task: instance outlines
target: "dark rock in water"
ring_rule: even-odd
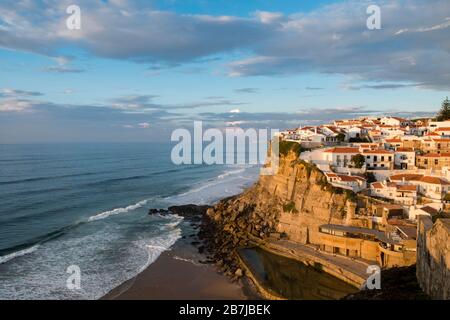
[[[173,206],[169,207],[168,210],[173,213],[184,217],[200,217],[206,214],[206,212],[210,207],[211,206],[204,205],[186,204],[188,205]]]
[[[150,208],[148,213],[149,215],[158,214],[166,214],[171,213],[168,210],[164,209],[160,209],[152,208],[151,210]]]
[[[195,246],[200,245],[198,244],[202,244],[200,242],[196,241],[192,241],[191,244]]]
[[[158,209],[154,208],[150,209],[148,213],[151,215],[156,214],[160,214],[164,215],[169,214],[176,214],[183,217],[195,222],[199,222],[206,213],[210,206],[204,205],[186,204],[188,205],[172,206],[167,209]],[[197,229],[199,226],[194,224],[190,225]]]

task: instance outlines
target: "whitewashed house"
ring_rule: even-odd
[[[324,151],[324,155],[325,161],[327,161],[331,166],[340,167],[348,167],[352,162],[352,157],[360,153],[359,148],[347,147],[333,147],[335,148],[331,148]]]
[[[393,200],[396,204],[408,205],[412,205],[416,203],[417,199],[417,186],[413,185],[401,185],[394,182],[388,182],[384,181],[382,182],[375,182],[370,184],[370,194],[373,196],[389,199]]]
[[[450,190],[450,183],[445,178],[441,177],[432,176],[428,176],[420,174],[399,174],[388,177],[390,181],[405,185],[414,185],[418,186],[418,193],[425,197],[435,201],[441,201]]]
[[[359,176],[355,176],[335,173],[333,172],[326,172],[325,175],[329,183],[335,187],[351,190],[356,193],[362,190],[367,188],[367,184],[366,179]]]
[[[411,148],[406,148],[398,147],[394,154],[394,165],[395,169],[415,169],[415,155],[416,155],[415,151]]]
[[[371,169],[378,170],[378,169],[385,170],[392,170],[394,166],[394,152],[382,149],[378,150],[366,150],[361,153],[365,157],[365,161],[367,169]]]

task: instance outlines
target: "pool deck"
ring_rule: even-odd
[[[257,246],[272,253],[296,260],[316,267],[319,263],[322,270],[360,289],[365,283],[370,274],[366,272],[369,265],[375,264],[375,262],[354,258],[337,255],[321,251],[313,246],[301,244],[287,240],[267,240],[262,242],[258,241]]]

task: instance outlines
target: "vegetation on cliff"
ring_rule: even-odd
[[[290,141],[280,141],[279,144],[279,151],[280,155],[285,156],[286,156],[290,153],[288,152],[293,152],[298,156],[300,156],[301,152],[304,151],[304,150],[299,143]]]

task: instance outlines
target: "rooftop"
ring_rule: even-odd
[[[323,152],[330,153],[359,153],[359,148],[345,147],[337,147],[329,149],[328,149]]]

